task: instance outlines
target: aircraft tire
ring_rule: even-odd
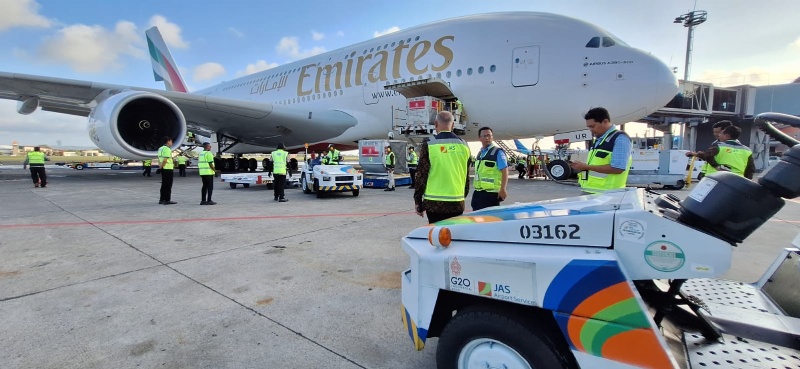
[[[572,174],[572,169],[566,161],[562,160],[552,160],[547,166],[550,173],[554,179],[560,181],[569,179]]]
[[[525,318],[501,308],[479,307],[472,309],[468,308],[461,311],[447,323],[439,338],[436,357],[438,369],[454,369],[467,367],[469,362],[488,362],[493,367],[569,368],[574,368],[568,355],[558,348],[553,339],[541,329],[529,323],[530,318]]]

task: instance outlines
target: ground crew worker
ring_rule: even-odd
[[[158,156],[160,173],[162,178],[159,204],[166,205],[175,204],[177,203],[171,200],[171,192],[173,181],[174,162],[173,162],[171,146],[173,143],[173,139],[164,135],[163,139],[164,145],[159,148]]]
[[[387,171],[389,182],[387,188],[383,191],[395,191],[394,173],[395,161],[395,154],[391,151],[391,147],[387,146],[385,148],[385,155],[384,160],[385,170]]]
[[[508,196],[506,191],[508,179],[508,164],[505,152],[501,149],[493,145],[493,130],[489,127],[483,127],[479,129],[479,137],[482,147],[477,156],[474,185],[475,189],[471,203],[472,210],[474,211],[493,206],[499,206],[501,202]]]
[[[202,180],[201,197],[201,201],[200,205],[216,205],[216,202],[212,201],[213,186],[213,182],[216,172],[214,162],[214,157],[210,150],[212,145],[208,142],[203,142],[203,150],[198,159],[198,164],[199,174]]]
[[[454,122],[452,113],[444,111],[437,114],[435,121],[435,135],[429,140],[424,141],[420,148],[420,155],[417,170],[417,180],[414,193],[415,211],[420,217],[426,212],[429,223],[434,223],[445,219],[463,214],[465,202],[465,198],[469,191],[469,183],[468,172],[471,153],[467,144],[452,132]]]
[[[755,170],[755,165],[752,156],[752,152],[749,148],[738,141],[742,129],[738,127],[732,125],[725,127],[718,137],[719,139],[707,152],[700,152],[696,153],[697,157],[706,161],[709,165],[707,175],[722,170],[731,172],[752,180]]]
[[[40,147],[36,146],[33,151],[27,153],[25,161],[23,163],[23,170],[26,169],[26,166],[30,166],[30,174],[35,188],[42,187],[40,188],[45,188],[47,184],[46,172],[44,167],[45,161],[49,160],[44,153],[40,151]]]
[[[615,127],[611,122],[609,113],[605,108],[600,107],[589,110],[585,115],[586,125],[595,138],[588,156],[588,162],[573,161],[570,165],[575,170],[579,172],[579,183],[583,191],[589,193],[597,193],[625,187],[632,160],[630,153],[631,147],[631,141],[628,135]]]
[[[152,161],[151,159],[147,159],[143,161],[143,176],[151,177]]]
[[[411,183],[409,187],[411,189],[415,188],[415,180],[416,170],[418,163],[418,156],[413,146],[408,148],[408,153],[406,158],[409,171],[410,179],[411,179]]]
[[[273,177],[274,201],[285,202],[289,201],[285,197],[284,191],[286,179],[288,152],[285,151],[285,147],[283,143],[279,143],[276,150],[271,153],[273,164]]]
[[[179,176],[182,177],[186,177],[186,157],[180,154],[177,158],[178,165],[179,171]]]
[[[340,160],[340,151],[336,150],[333,144],[329,144],[328,151],[324,157],[323,159],[323,163],[321,164],[330,165],[337,165]]]
[[[712,147],[717,144],[720,140],[720,136],[723,130],[728,127],[733,125],[731,121],[727,120],[717,121],[712,127],[712,130],[715,140],[716,141],[712,142]],[[710,154],[711,147],[708,151],[687,152],[686,155],[688,158],[694,156],[702,159],[701,156],[707,158],[713,158],[714,154]],[[717,171],[708,161],[705,161],[704,165],[702,166],[701,171],[702,176],[704,176]]]
[[[538,161],[536,156],[532,151],[531,153],[528,157],[528,163],[529,161],[528,170],[528,178],[532,178],[536,177],[536,169]]]
[[[193,133],[191,132],[187,132],[187,140],[188,142],[193,143],[195,142],[195,138]]]

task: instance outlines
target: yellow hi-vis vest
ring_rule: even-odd
[[[177,159],[179,165],[185,165],[186,163],[186,157],[182,156],[178,156]]]
[[[273,151],[271,155],[273,163],[273,174],[284,175],[287,173],[287,162],[288,152],[283,150],[279,149],[274,151]]]
[[[389,153],[385,155],[385,166],[388,167],[394,167],[395,165],[395,153],[390,151]]]
[[[749,159],[752,154],[751,150],[747,147],[743,145],[737,140],[729,140],[727,141],[718,143],[719,151],[717,155],[714,158],[718,165],[728,167],[732,173],[734,173],[740,176],[744,176],[744,172],[747,166]],[[717,171],[715,167],[714,169],[715,173]]]
[[[418,156],[415,151],[412,150],[407,156],[407,164],[410,166],[417,166],[418,162]]]
[[[45,155],[43,152],[37,151],[32,151],[27,153],[28,160],[28,164],[31,166],[43,166],[45,162]]]
[[[474,186],[476,191],[482,191],[498,193],[501,187],[502,175],[501,171],[497,167],[497,161],[498,155],[501,150],[493,145],[491,145],[483,152],[483,156],[479,153],[476,164]]]
[[[174,164],[173,159],[171,155],[171,150],[168,146],[164,145],[164,146],[160,147],[158,155],[158,160],[160,164],[162,160],[166,159],[166,161],[162,170],[174,170]]]
[[[625,171],[619,174],[606,174],[593,171],[589,171],[579,174],[579,183],[583,191],[591,193],[596,193],[625,187],[628,175],[632,162],[632,158],[628,152],[628,161]],[[626,133],[612,127],[611,132],[606,133],[598,143],[596,138],[595,143],[589,152],[588,165],[607,165],[611,163],[614,143],[620,136],[628,137]]]
[[[466,143],[451,132],[441,132],[428,141],[428,151],[431,165],[423,199],[427,200],[452,202],[465,201],[464,188],[467,178],[467,169],[471,154],[469,148]]]
[[[150,159],[148,159],[143,161],[143,166],[146,167],[151,167],[152,165],[152,160]]]
[[[334,165],[338,163],[339,151],[334,148],[333,152],[329,150],[323,158],[323,164],[328,165]]]
[[[204,151],[199,156],[198,161],[199,175],[203,176],[206,175],[215,175],[214,170],[211,169],[211,164],[215,163],[213,155],[210,151]]]

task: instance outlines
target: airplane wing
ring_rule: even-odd
[[[265,103],[229,99],[197,94],[143,88],[50,77],[0,72],[0,98],[17,101],[34,109],[17,109],[22,113],[31,113],[38,106],[47,111],[86,117],[104,98],[126,91],[138,91],[158,95],[171,101],[181,110],[188,126],[224,134],[241,142],[261,146],[273,146],[282,141],[288,146],[299,146],[306,142],[319,142],[339,135],[357,124],[356,118],[344,112],[335,110],[303,110]]]

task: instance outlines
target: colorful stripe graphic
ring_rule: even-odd
[[[544,308],[554,311],[554,316],[565,337],[572,348],[592,355],[633,365],[651,368],[673,368],[670,360],[657,338],[657,333],[652,328],[648,317],[641,309],[628,282],[615,261],[593,260],[574,260],[561,270],[548,287],[543,302]]]
[[[490,283],[478,281],[478,286],[479,294],[485,296],[492,296],[492,284]]]
[[[154,76],[156,81],[164,81],[166,86],[167,90],[171,91],[186,92],[188,91],[170,56],[165,44],[160,34],[154,26],[146,32],[148,47],[153,65]],[[163,52],[160,48],[164,48]]]

